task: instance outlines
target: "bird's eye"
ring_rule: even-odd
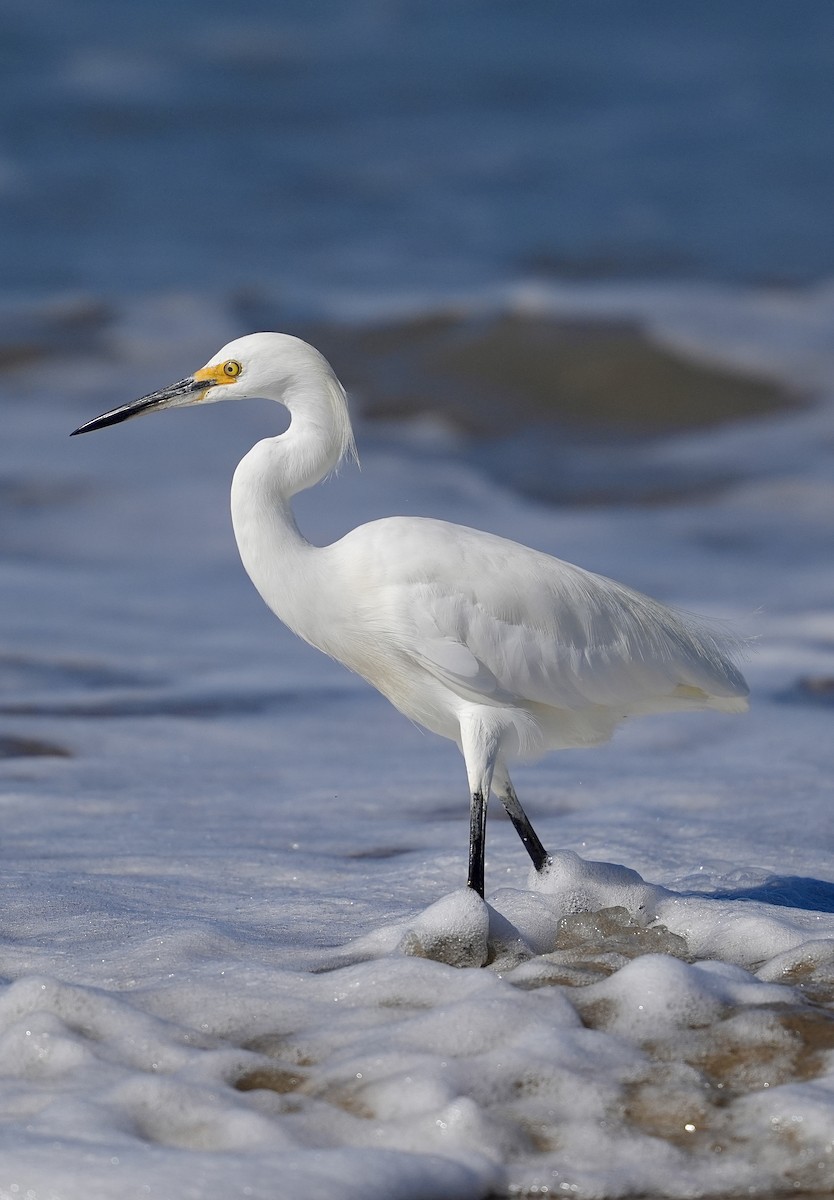
[[[240,362],[233,360],[228,360],[223,365],[223,372],[227,378],[234,379],[240,375],[242,368]]]

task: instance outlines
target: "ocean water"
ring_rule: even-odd
[[[831,11],[827,5],[483,5],[59,5],[48,2],[4,7],[0,228],[8,266],[0,286],[0,614],[0,880],[0,1199],[103,1200],[152,1196],[276,1200],[478,1200],[570,1194],[588,1198],[825,1195],[834,1191],[834,824],[830,807],[834,662],[834,275],[828,214]],[[719,621],[747,642],[750,715],[688,714],[634,721],[605,748],[559,754],[517,771],[516,787],[554,861],[539,878],[500,812],[489,815],[486,906],[464,891],[469,799],[457,749],[417,730],[360,681],[295,639],[266,611],[238,564],[228,516],[228,483],[238,458],[287,419],[267,401],[171,413],[69,441],[80,421],[191,372],[260,317],[333,340],[337,373],[356,370],[350,346],[390,326],[407,347],[452,315],[479,328],[494,318],[621,330],[687,363],[775,388],[782,401],[741,418],[730,397],[726,419],[613,437],[597,428],[543,464],[540,436],[507,401],[504,438],[463,433],[432,397],[406,419],[375,419],[361,386],[353,400],[361,461],[298,499],[299,523],[319,543],[369,519],[396,512],[454,519],[528,543]],[[406,354],[387,364],[401,393]]]
[[[686,5],[551,2],[337,0],[227,3],[108,3],[7,0],[0,18],[4,102],[0,111],[0,225],[4,232],[4,287],[26,291],[60,288],[108,293],[184,285],[217,291],[269,283],[284,288],[290,307],[321,287],[412,288],[479,284],[530,272],[805,282],[833,274],[834,242],[829,215],[834,176],[830,114],[834,73],[834,14],[825,0],[744,0]]]

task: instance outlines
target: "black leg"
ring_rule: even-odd
[[[484,893],[485,824],[486,820],[486,802],[482,793],[476,790],[471,797],[470,818],[470,841],[468,886],[474,890],[483,899]]]
[[[548,854],[533,828],[517,797],[512,785],[507,781],[506,790],[502,792],[501,799],[506,811],[525,847],[537,871],[541,871],[547,864],[549,860]]]

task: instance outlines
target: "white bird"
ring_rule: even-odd
[[[356,456],[345,392],[328,363],[314,348],[289,334],[257,333],[232,341],[191,377],[81,424],[74,434],[95,430],[146,412],[229,399],[265,397],[283,404],[292,416],[287,432],[258,442],[237,465],[230,493],[233,527],[244,568],[267,605],[297,635],[366,679],[409,719],[458,744],[465,762],[470,794],[469,886],[483,897],[486,804],[491,789],[502,802],[537,870],[544,870],[549,857],[518,800],[508,773],[508,762],[561,748],[592,746],[608,740],[619,723],[629,716],[689,709],[745,710],[748,689],[718,636],[693,619],[620,584],[496,535],[438,520],[393,516],[361,525],[333,544],[317,548],[303,537],[292,514],[292,496],[322,480],[345,456]]]

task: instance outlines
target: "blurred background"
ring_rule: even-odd
[[[610,441],[771,411],[787,402],[768,361],[741,362],[734,344],[730,377],[706,368],[723,348],[689,316],[662,336],[654,325],[701,297],[701,324],[717,303],[705,289],[738,285],[772,299],[834,277],[834,10],[826,0],[706,0],[702,3],[456,0],[282,0],[139,2],[7,0],[0,15],[3,104],[0,108],[0,361],[15,368],[45,354],[113,351],[113,332],[131,301],[165,298],[157,336],[206,329],[201,362],[213,349],[214,333],[278,327],[317,339],[368,415],[403,417],[432,411],[458,432],[481,435],[474,455],[527,491],[551,500],[599,497],[600,493],[664,496],[680,485],[680,465],[621,464],[588,437]],[[663,283],[651,296],[603,287],[613,281]],[[550,458],[567,439],[571,453],[557,473]],[[728,317],[714,320],[726,341]]]
[[[562,278],[664,277],[797,285],[831,275],[834,269],[832,121],[834,10],[825,0],[705,0],[701,3],[460,0],[281,0],[138,2],[7,0],[3,6],[0,195],[6,283],[27,294],[79,289],[110,297],[132,290],[182,286],[223,292],[267,285],[285,293],[290,307],[324,289],[462,288],[525,275]]]
[[[0,384],[7,435],[0,487],[9,520],[0,550],[27,561],[41,543],[90,558],[113,517],[137,534],[132,549],[159,546],[160,531],[136,515],[168,486],[209,487],[218,507],[200,513],[229,563],[225,481],[252,438],[278,429],[275,409],[171,418],[165,434],[140,422],[108,438],[65,442],[66,432],[87,417],[191,372],[230,338],[259,328],[304,335],[323,350],[350,391],[366,461],[365,494],[310,510],[311,536],[335,536],[348,520],[394,511],[426,511],[500,527],[503,489],[562,514],[542,544],[673,599],[750,609],[774,603],[773,558],[818,565],[830,554],[834,300],[834,7],[825,0],[707,0],[694,4],[608,0],[282,0],[140,0],[5,0],[0,17],[3,103],[0,107]],[[48,531],[71,507],[97,535],[76,548],[67,529]],[[465,477],[490,492],[472,515],[461,498]],[[655,548],[663,541],[649,522],[667,521],[674,564]],[[798,565],[779,585],[808,596]],[[615,532],[626,505],[633,532]],[[505,532],[526,537],[517,513]],[[130,493],[130,471],[144,490]]]

